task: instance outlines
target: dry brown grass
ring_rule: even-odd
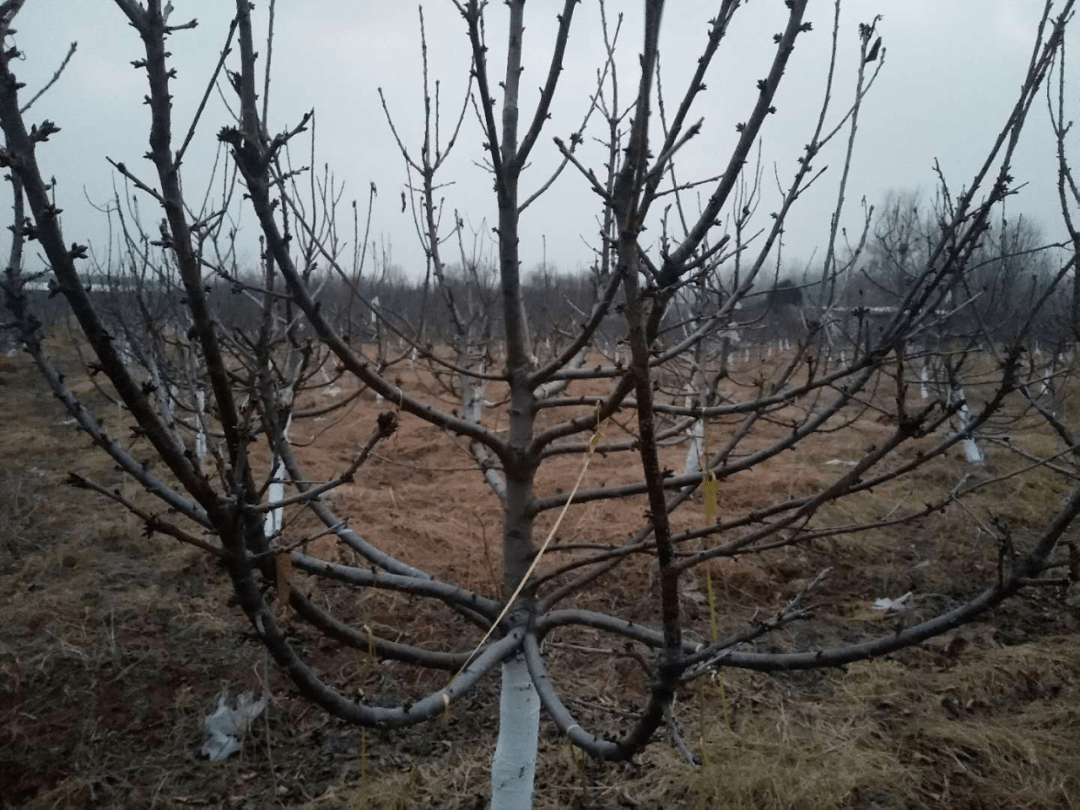
[[[72,468],[110,485],[128,486],[69,424],[22,355],[6,359],[0,404],[0,614],[0,807],[243,807],[250,800],[269,808],[468,808],[484,806],[495,731],[494,683],[489,682],[442,721],[392,736],[344,728],[294,696],[285,680],[272,671],[269,734],[260,724],[241,756],[217,768],[198,760],[202,720],[220,692],[263,688],[265,658],[230,599],[225,575],[198,551],[141,535],[136,521],[61,483]],[[1076,807],[1078,790],[1080,655],[1078,605],[1039,591],[923,649],[838,672],[769,677],[737,671],[679,695],[677,712],[685,737],[706,762],[695,772],[661,739],[630,766],[592,763],[544,726],[537,784],[537,807],[929,808]],[[884,628],[868,605],[874,597],[919,590],[918,611],[938,611],[984,585],[996,565],[995,549],[969,513],[954,508],[905,528],[871,531],[794,550],[710,563],[722,630],[741,628],[757,606],[773,610],[824,565],[834,566],[815,619],[771,637],[777,648],[842,642]],[[433,428],[406,416],[397,435],[332,501],[367,537],[410,562],[488,593],[498,590],[500,516],[462,449]],[[642,673],[633,659],[602,651],[611,641],[587,631],[553,633],[548,643],[552,676],[589,727],[619,728],[643,691]],[[891,428],[868,418],[855,431],[814,437],[792,453],[720,484],[720,512],[730,516],[785,496],[805,494],[843,472],[824,461],[856,458]],[[470,640],[447,612],[384,594],[364,595],[330,586],[321,595],[342,617],[421,644],[458,645]],[[442,676],[367,662],[294,626],[294,640],[340,690],[403,698],[440,685]],[[827,522],[855,522],[936,497],[971,470],[954,456],[921,473],[826,509]],[[977,493],[968,506],[976,516],[1003,515],[1019,535],[1044,521],[1064,490],[1060,479],[1041,471],[1022,483],[1015,479]],[[297,428],[315,478],[340,469],[379,409],[366,398],[329,432],[321,422]],[[559,534],[562,542],[610,542],[638,523],[645,501],[594,503],[572,510]],[[580,603],[643,618],[653,615],[648,560],[629,565],[612,584],[582,595]],[[634,480],[634,468],[621,458],[597,457],[586,486]],[[550,464],[538,482],[546,494],[576,477],[582,459],[569,455]],[[708,633],[703,572],[696,572],[684,605],[693,628]],[[989,448],[988,477],[1021,466],[1004,448]],[[698,500],[676,516],[679,528],[701,525],[705,508]],[[317,530],[305,516],[292,512],[292,538]],[[1053,439],[1023,433],[1027,449],[1052,449]],[[348,555],[323,539],[308,550],[326,556]],[[71,384],[94,400],[90,386],[70,367]],[[681,468],[681,450],[668,448],[663,463]],[[432,380],[403,374],[408,387],[431,387]],[[772,425],[756,443],[783,435]]]

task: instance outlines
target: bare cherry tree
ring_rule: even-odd
[[[828,570],[807,570],[803,588],[751,616],[690,615],[686,591],[720,559],[793,554],[816,541],[920,520],[995,482],[962,478],[933,503],[882,507],[867,519],[845,520],[829,506],[882,488],[940,460],[991,418],[1012,408],[1035,318],[1071,265],[1060,268],[994,348],[996,362],[982,366],[981,395],[958,424],[959,402],[911,394],[909,351],[935,329],[944,309],[960,307],[994,212],[1013,191],[1010,167],[1020,134],[1063,41],[1074,2],[1044,11],[1017,98],[977,173],[942,207],[940,224],[917,254],[905,254],[902,285],[887,316],[870,320],[849,294],[873,217],[867,207],[844,245],[860,113],[885,58],[876,18],[847,33],[835,2],[820,114],[771,214],[758,224],[760,171],[751,159],[775,108],[777,92],[812,32],[805,0],[789,0],[765,76],[738,79],[756,84],[756,98],[734,125],[737,137],[712,178],[682,177],[676,167],[704,128],[692,115],[721,47],[745,8],[738,0],[719,0],[690,79],[673,94],[660,86],[661,0],[645,1],[639,69],[629,82],[620,81],[614,49],[622,29],[599,4],[607,57],[580,106],[585,123],[565,139],[545,137],[579,3],[564,1],[537,103],[525,110],[522,86],[526,2],[508,1],[501,79],[491,59],[492,14],[480,0],[457,1],[472,59],[471,86],[445,142],[430,105],[423,134],[393,131],[410,171],[417,227],[448,329],[439,346],[430,329],[395,314],[359,283],[335,224],[333,182],[304,197],[290,153],[313,122],[309,114],[272,135],[270,41],[260,69],[251,5],[241,0],[205,94],[218,81],[235,40],[239,61],[229,75],[236,113],[215,125],[244,189],[199,211],[185,197],[183,152],[213,114],[203,106],[184,129],[173,123],[170,53],[196,24],[170,18],[159,1],[115,0],[144,48],[136,65],[148,78],[150,175],[142,177],[118,160],[116,170],[161,210],[160,245],[182,293],[183,313],[158,355],[191,370],[188,386],[204,385],[207,407],[183,429],[149,370],[125,358],[113,323],[87,287],[87,249],[66,239],[48,182],[49,147],[64,135],[52,121],[26,124],[11,27],[24,0],[1,3],[0,117],[14,192],[13,248],[3,288],[20,335],[55,393],[98,446],[169,510],[166,515],[113,495],[154,531],[200,546],[221,560],[254,631],[303,696],[345,721],[388,730],[438,717],[499,667],[502,673],[500,730],[492,774],[493,805],[525,808],[532,798],[540,706],[572,743],[595,757],[627,760],[670,725],[681,747],[673,701],[682,686],[728,667],[774,672],[836,666],[907,648],[971,620],[1031,585],[1067,583],[1057,546],[1080,510],[1080,490],[1074,489],[1040,531],[1020,540],[1003,531],[997,539],[998,570],[981,591],[944,610],[918,610],[884,633],[858,629],[854,643],[767,651],[758,646],[778,628],[808,617],[809,596]],[[465,442],[501,513],[502,582],[486,593],[457,584],[385,552],[323,497],[355,475],[376,447],[404,419],[420,419]],[[590,308],[538,352],[524,304],[522,224],[532,202],[556,182],[597,198],[595,293]],[[100,369],[160,463],[161,472],[137,462],[55,373],[24,290],[23,244],[36,239]],[[834,141],[843,154],[821,275],[807,283],[792,347],[768,362],[733,351],[735,341],[767,325],[766,292],[776,287],[784,229],[802,194],[825,174],[818,161]],[[586,729],[549,676],[544,642],[581,629],[614,636],[647,672],[647,685],[627,730]],[[327,352],[344,379],[383,398],[387,407],[348,466],[329,481],[312,482],[288,436],[298,394]],[[449,674],[446,685],[413,702],[389,707],[357,701],[335,688],[286,636],[281,605],[338,644]],[[887,435],[810,492],[768,493],[751,506],[725,506],[719,485],[856,424],[869,413],[890,426]],[[386,590],[441,603],[460,617],[461,635],[439,650],[381,637],[344,622],[312,594],[337,586]],[[496,285],[488,288],[466,246],[463,217],[442,204],[436,174],[472,109],[485,147],[483,182],[494,184]],[[557,539],[563,516],[597,501],[645,512],[632,534],[584,543]],[[210,250],[214,229],[241,204],[255,213],[262,245],[260,274],[241,279],[226,250]],[[408,390],[387,369],[413,353],[456,381],[459,408]],[[352,565],[306,553],[302,533],[265,518],[286,506],[312,517],[362,561]],[[640,568],[654,579],[645,618],[634,604],[623,614],[590,609],[588,598]],[[207,280],[229,278],[257,305],[254,324],[231,328],[216,310]],[[392,343],[353,340],[353,305],[394,336]],[[566,456],[577,460],[577,483],[538,485],[538,474]],[[838,52],[848,40],[858,47],[858,65],[847,92],[836,68]],[[578,147],[594,110],[603,118],[599,162]],[[266,436],[286,473],[262,476],[255,438]],[[553,175],[535,178],[531,161],[541,149],[557,150]],[[346,310],[329,307],[322,292],[332,280],[349,290]],[[620,473],[598,487],[582,483],[590,465]],[[456,242],[463,272],[456,283],[444,253]],[[209,461],[196,452],[197,427],[209,438]],[[430,100],[426,58],[419,72]]]

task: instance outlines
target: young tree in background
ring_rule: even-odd
[[[873,211],[864,210],[861,236],[842,259],[839,245],[862,103],[886,60],[874,19],[858,29],[859,60],[849,104],[836,112],[839,78],[830,71],[816,125],[772,215],[750,229],[761,199],[750,157],[775,110],[777,93],[811,33],[806,0],[790,0],[764,77],[741,77],[756,85],[756,99],[733,123],[738,137],[712,179],[682,177],[677,162],[704,129],[691,115],[724,40],[755,6],[720,0],[692,75],[669,105],[658,81],[663,1],[645,1],[639,70],[630,83],[616,81],[615,28],[602,18],[607,60],[585,105],[605,117],[606,166],[590,166],[577,149],[583,133],[553,140],[561,158],[554,178],[529,173],[557,95],[567,90],[563,67],[579,2],[564,0],[536,107],[526,110],[522,84],[526,2],[509,0],[500,79],[488,45],[497,21],[480,0],[457,1],[472,56],[472,95],[496,209],[497,318],[475,265],[463,254],[464,279],[457,288],[441,253],[445,240],[461,235],[462,217],[443,218],[435,172],[453,144],[426,130],[418,153],[415,133],[394,133],[413,172],[420,237],[452,328],[442,352],[425,331],[369,298],[350,268],[341,267],[330,190],[306,206],[293,181],[288,147],[312,124],[310,114],[271,136],[269,59],[260,66],[250,3],[239,0],[228,37],[240,56],[231,80],[236,119],[213,122],[203,107],[186,128],[173,124],[169,54],[195,26],[164,14],[160,1],[115,0],[144,46],[137,65],[148,77],[150,175],[117,163],[117,171],[160,209],[163,260],[182,288],[183,317],[160,351],[171,364],[183,355],[206,392],[212,463],[195,451],[196,429],[171,420],[149,368],[121,355],[118,336],[86,284],[87,250],[64,235],[49,182],[49,147],[67,135],[51,122],[26,123],[11,28],[23,1],[0,4],[0,121],[6,138],[0,161],[13,175],[15,214],[6,296],[22,338],[54,392],[101,449],[170,510],[164,515],[112,495],[156,531],[202,546],[222,561],[253,630],[302,695],[343,720],[385,730],[438,717],[499,667],[502,677],[500,730],[491,779],[494,807],[527,807],[532,796],[540,706],[573,744],[595,757],[627,760],[676,720],[673,698],[687,684],[729,666],[770,672],[836,666],[906,648],[969,621],[1031,585],[1059,581],[1057,545],[1080,510],[1080,490],[1074,490],[1031,538],[998,537],[999,572],[960,605],[922,612],[883,633],[862,625],[852,643],[765,651],[761,642],[779,628],[808,616],[806,597],[828,572],[808,569],[805,586],[746,620],[685,611],[688,583],[723,558],[788,554],[821,539],[911,523],[994,482],[961,480],[933,503],[877,510],[871,518],[849,521],[828,506],[864,495],[936,462],[1010,403],[1025,381],[1021,358],[1046,295],[1030,300],[999,348],[995,367],[968,419],[955,425],[958,402],[910,395],[908,349],[937,327],[943,309],[963,306],[974,295],[965,287],[995,210],[1012,192],[1011,159],[1029,112],[1063,40],[1073,1],[1044,16],[1018,96],[980,170],[942,208],[939,226],[918,253],[907,254],[893,313],[872,322],[844,293],[862,254]],[[390,556],[323,497],[356,475],[373,450],[405,418],[422,420],[465,442],[501,511],[502,582],[484,593],[424,571],[424,560]],[[557,179],[596,197],[599,223],[595,301],[544,352],[535,352],[524,302],[520,232],[531,202]],[[821,150],[848,136],[822,272],[802,301],[802,334],[778,361],[732,367],[731,340],[767,326],[756,295],[774,287],[784,226],[808,186],[822,177]],[[160,466],[161,473],[136,461],[54,372],[23,289],[23,243],[37,239],[90,349]],[[313,484],[288,436],[298,397],[318,352],[328,352],[346,377],[382,397],[388,405],[346,470],[329,482]],[[612,635],[645,668],[647,686],[625,732],[584,728],[548,675],[544,641],[577,628]],[[413,702],[387,706],[358,702],[335,687],[285,634],[280,603],[296,618],[343,646],[449,673],[445,686]],[[808,492],[770,493],[754,506],[725,508],[718,487],[824,435],[851,429],[870,411],[892,427],[826,483]],[[460,618],[461,635],[439,651],[388,638],[342,621],[316,595],[341,584],[441,602]],[[387,373],[387,352],[353,338],[351,319],[321,300],[328,277],[315,267],[329,268],[357,302],[410,351],[458,381],[459,408],[409,390]],[[236,279],[236,268],[205,241],[225,215],[242,205],[256,215],[263,247],[260,278],[241,284],[259,308],[255,324],[228,329],[206,288],[210,279]],[[200,211],[185,196],[183,154],[189,140],[212,126],[229,150],[244,190]],[[635,532],[596,543],[559,542],[555,532],[566,514],[597,501],[645,511]],[[286,507],[309,513],[362,561],[354,566],[308,554],[288,528],[267,523],[266,515]],[[601,612],[583,604],[646,559],[655,579],[646,624],[634,610]],[[287,473],[281,494],[256,469],[253,442],[267,438]],[[562,456],[577,459],[578,479],[564,488],[538,484],[538,475]],[[609,363],[584,360],[615,323],[626,354]],[[582,483],[594,459],[635,475],[597,486]],[[679,475],[664,465],[672,443],[693,448]],[[507,404],[493,417],[482,405],[484,386],[498,386]],[[472,350],[491,340],[505,365],[492,368]],[[842,41],[837,1],[828,58],[833,66]],[[694,503],[704,505],[705,519],[687,514]]]

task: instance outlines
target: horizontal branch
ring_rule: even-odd
[[[390,590],[437,599],[455,607],[459,606],[483,613],[498,607],[495,603],[465,589],[435,580],[392,574],[385,574],[335,563],[294,551],[290,554],[294,567],[309,574],[328,577],[355,586]]]
[[[728,666],[767,672],[802,670],[840,666],[874,657],[879,657],[920,643],[969,622],[998,605],[1032,583],[1045,567],[1050,554],[1071,523],[1080,513],[1080,488],[1073,490],[1034,550],[1020,563],[1007,565],[1009,571],[1005,579],[958,608],[898,632],[859,644],[799,653],[759,653],[730,651],[719,656],[716,666]]]
[[[450,653],[425,649],[381,638],[369,632],[364,632],[345,624],[312,602],[308,597],[290,588],[290,604],[302,618],[326,636],[352,648],[367,652],[371,652],[380,658],[400,661],[433,669],[456,671],[467,663],[473,652]]]

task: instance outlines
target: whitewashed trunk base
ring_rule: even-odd
[[[531,810],[538,744],[540,704],[523,656],[517,655],[503,663],[500,705],[499,734],[492,766],[492,810]]]

